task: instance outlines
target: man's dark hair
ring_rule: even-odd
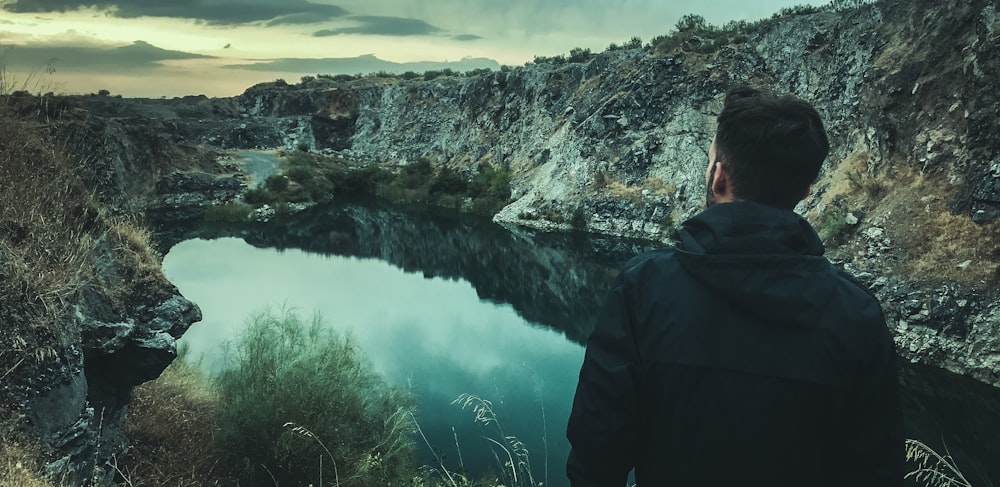
[[[733,192],[738,198],[790,209],[798,203],[819,174],[822,164],[829,152],[829,142],[818,112],[809,103],[790,95],[777,96],[771,93],[747,87],[731,90],[726,97],[723,109],[717,119],[716,152],[731,175]]]

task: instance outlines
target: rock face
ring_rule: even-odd
[[[125,442],[121,432],[133,387],[157,377],[176,356],[176,341],[192,323],[202,319],[197,305],[182,297],[157,270],[140,270],[112,236],[97,243],[95,267],[99,273],[94,282],[78,293],[79,299],[59,327],[63,332],[63,346],[26,363],[4,388],[23,419],[22,429],[39,440],[50,461],[46,467],[47,475],[68,485],[83,485],[96,479],[100,483],[108,481],[113,473],[107,470],[108,461],[124,452]]]

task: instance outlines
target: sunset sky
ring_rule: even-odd
[[[670,31],[682,14],[697,13],[718,26],[733,19],[759,19],[803,0],[166,0],[0,0],[0,58],[8,89],[26,89],[33,92],[88,93],[107,88],[115,95],[152,97],[189,95],[232,96],[256,83],[281,78],[296,83],[302,75],[416,71],[449,67],[461,71],[476,68],[497,68],[502,64],[519,66],[539,55],[565,54],[574,47],[585,47],[597,52],[638,35],[644,42]]]

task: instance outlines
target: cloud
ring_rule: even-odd
[[[360,25],[355,26],[321,30],[314,33],[316,37],[332,36],[350,34],[398,36],[415,36],[430,35],[440,30],[423,20],[408,18],[381,16],[352,16],[351,20],[357,21]]]
[[[264,22],[268,25],[318,23],[346,15],[347,11],[339,6],[315,3],[305,0],[173,0],[160,2],[145,0],[14,0],[4,5],[3,9],[14,13],[63,12],[92,7],[107,11],[113,16],[123,18],[150,17],[162,17],[192,19],[210,24],[231,25]]]
[[[59,71],[88,72],[97,72],[142,70],[156,67],[163,61],[173,60],[208,59],[212,57],[190,53],[163,49],[143,41],[136,41],[130,45],[118,46],[92,45],[88,46],[72,45],[43,45],[9,46],[3,53],[3,60],[7,65],[36,69],[44,65]]]
[[[281,59],[249,64],[228,65],[223,67],[230,69],[237,69],[255,71],[313,74],[347,74],[370,73],[382,71],[393,73],[402,73],[408,71],[421,72],[433,70],[451,69],[457,71],[466,71],[474,69],[499,69],[500,65],[497,61],[485,58],[465,58],[459,61],[451,62],[436,62],[428,61],[401,63],[383,60],[370,54],[351,58],[332,58],[310,59],[295,58]]]
[[[478,40],[483,38],[482,36],[471,34],[460,34],[462,35],[456,35],[452,36],[453,40],[465,42]]]

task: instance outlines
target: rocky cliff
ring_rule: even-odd
[[[318,76],[296,85],[260,84],[231,99],[132,100],[101,96],[25,103],[23,116],[40,119],[59,114],[58,131],[84,163],[84,179],[110,215],[144,214],[163,223],[200,218],[205,206],[235,200],[247,185],[223,152],[232,149],[306,148],[350,160],[394,167],[425,157],[470,175],[486,164],[511,169],[513,201],[493,218],[499,222],[545,230],[569,229],[570,222],[591,232],[667,241],[672,227],[698,210],[702,202],[705,159],[724,92],[739,84],[764,85],[812,100],[825,119],[834,149],[828,167],[800,211],[812,220],[826,240],[831,257],[859,275],[880,295],[902,356],[1000,385],[1000,295],[997,290],[1000,249],[996,240],[1000,210],[1000,140],[997,129],[1000,35],[995,4],[987,0],[884,0],[855,9],[782,16],[748,27],[738,43],[718,44],[696,35],[669,49],[647,48],[609,51],[583,63],[550,62],[476,76],[413,80],[366,78],[342,82]],[[114,440],[95,450],[93,438],[115,436],[129,387],[152,376],[171,355],[171,341],[198,313],[165,284],[127,308],[108,307],[100,296],[81,292],[65,327],[81,331],[42,385],[20,389],[53,455],[52,469],[73,472],[112,457]],[[100,244],[93,255],[105,285],[143,288],[103,257]],[[18,369],[12,381],[31,382],[27,371]]]
[[[34,101],[7,98],[0,102],[0,319],[0,428],[5,456],[7,446],[21,442],[38,445],[48,476],[68,486],[108,479],[108,463],[125,447],[121,431],[133,386],[157,377],[176,355],[175,341],[201,315],[197,306],[182,297],[164,277],[146,232],[113,211],[114,203],[127,200],[125,191],[109,194],[103,203],[94,199],[94,172],[86,183],[79,159],[65,155],[64,146],[42,123],[16,110],[35,106]],[[6,464],[6,475],[18,471]],[[20,478],[4,479],[18,485]],[[135,141],[125,140],[121,143],[129,147]]]
[[[904,2],[887,0],[852,9],[780,17],[746,28],[745,42],[715,46],[696,35],[672,51],[656,53],[653,47],[606,52],[585,63],[546,63],[469,78],[453,77],[409,81],[372,78],[343,83],[317,78],[298,85],[268,84],[256,86],[228,102],[244,122],[220,121],[218,127],[192,136],[203,142],[224,141],[227,147],[305,146],[356,161],[402,166],[422,157],[472,173],[487,163],[512,170],[513,202],[495,215],[495,221],[549,230],[568,229],[572,223],[591,232],[666,240],[673,226],[700,209],[705,158],[723,93],[739,84],[765,85],[812,100],[825,119],[833,146],[829,165],[800,211],[813,221],[827,242],[830,256],[867,278],[880,295],[904,357],[970,375],[992,384],[1000,384],[1000,337],[996,318],[998,254],[996,217],[1000,214],[1000,139],[997,134],[998,25],[996,6],[989,1]]]

